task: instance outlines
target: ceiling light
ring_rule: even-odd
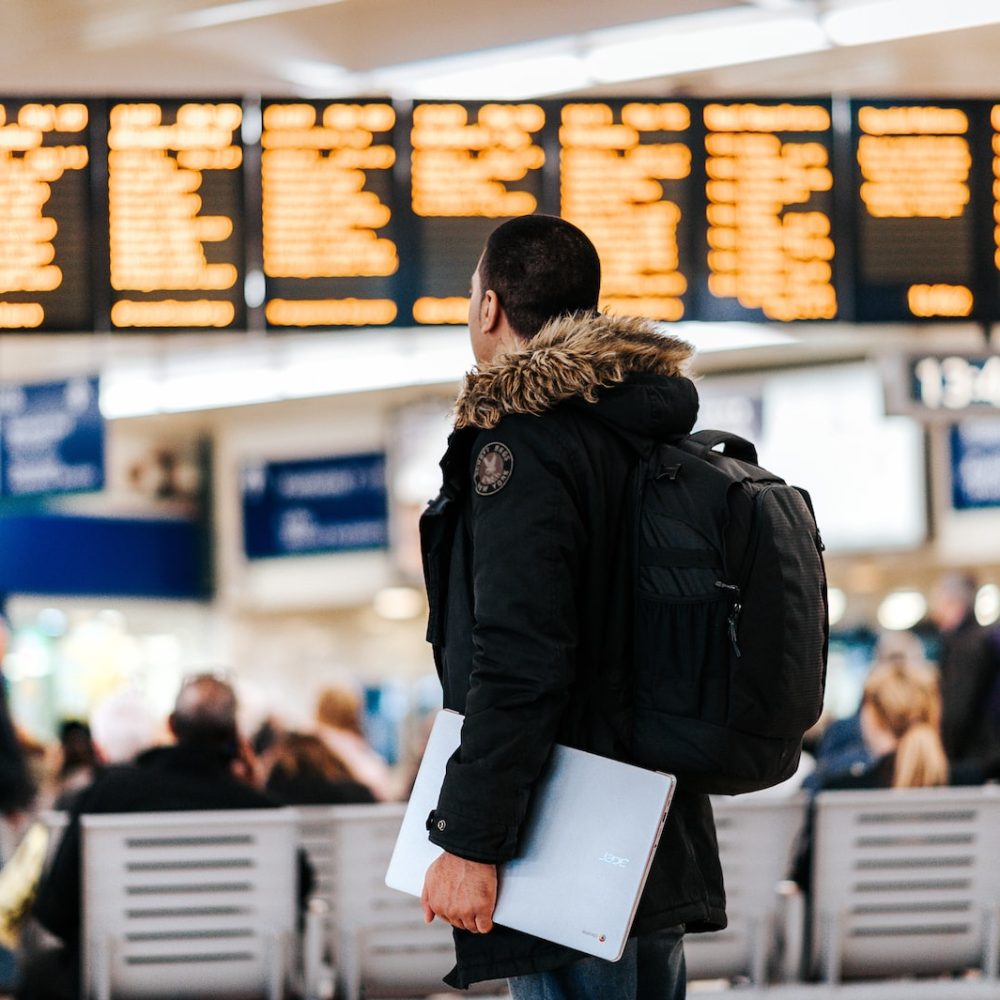
[[[798,342],[798,338],[783,330],[761,324],[737,322],[711,323],[694,321],[669,324],[662,327],[665,333],[677,336],[693,345],[697,354],[771,347]]]
[[[913,590],[905,590],[891,593],[883,600],[878,609],[877,616],[878,622],[883,628],[894,631],[906,630],[917,624],[925,616],[927,609],[927,600],[921,592]]]
[[[880,2],[862,4],[830,10],[821,17],[822,27],[832,43],[843,46],[858,45],[929,34],[972,28],[1000,22],[1000,7],[995,0],[950,0],[946,3],[936,0],[880,0]]]
[[[375,72],[372,76],[373,87],[390,90],[393,95],[414,98],[495,99],[517,100],[566,91],[586,86],[592,82],[581,59],[576,55],[572,38],[565,38],[558,41],[489,50],[485,52],[400,65]]]
[[[373,606],[377,615],[385,620],[394,621],[401,621],[413,619],[422,615],[425,610],[425,602],[422,592],[413,587],[398,586],[384,588],[376,592],[373,601]]]
[[[980,588],[975,599],[975,616],[978,623],[984,627],[988,627],[1000,620],[1000,588],[995,584],[989,583]]]
[[[278,75],[301,88],[305,92],[314,93],[318,96],[338,96],[350,93],[362,92],[365,88],[361,86],[358,75],[350,72],[335,64],[321,61],[296,59],[284,61],[276,68]]]
[[[829,41],[817,22],[812,17],[753,15],[738,12],[724,11],[715,15],[670,19],[645,25],[641,31],[632,28],[621,32],[603,32],[592,36],[585,62],[588,72],[596,81],[610,83],[655,76],[662,76],[817,52],[830,47]]]
[[[190,31],[232,23],[286,14],[317,7],[332,6],[342,0],[237,0],[237,2],[210,5],[203,8],[175,15],[167,23],[167,29],[171,31]]]
[[[828,590],[828,618],[830,626],[834,626],[840,623],[844,616],[847,606],[847,597],[842,589],[831,587]]]

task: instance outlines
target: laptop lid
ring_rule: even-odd
[[[518,857],[500,866],[495,922],[612,961],[621,957],[675,787],[675,777],[557,745],[537,785],[522,835]],[[426,818],[436,806],[448,759],[459,746],[463,716],[444,710],[437,716],[422,760],[386,876],[387,886],[420,897],[427,868],[443,852],[428,840]]]

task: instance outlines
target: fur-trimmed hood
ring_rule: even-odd
[[[596,313],[562,317],[550,322],[519,350],[505,354],[467,374],[455,408],[455,428],[491,429],[507,414],[541,414],[570,399],[596,404],[601,390],[621,385],[633,376],[665,376],[683,383],[681,393],[693,407],[688,423],[692,425],[697,406],[693,385],[684,378],[693,349],[687,342],[662,334],[654,321],[633,317],[619,317]]]

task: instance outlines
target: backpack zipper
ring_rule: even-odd
[[[740,601],[740,589],[738,585],[725,583],[721,581],[715,581],[715,587],[729,591],[733,594],[734,601],[727,620],[729,640],[737,657],[741,657],[741,651],[738,644],[737,634],[739,619],[742,608]]]

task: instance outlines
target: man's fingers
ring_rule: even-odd
[[[484,934],[488,933],[492,930],[493,924],[491,917],[487,915],[477,915],[475,919],[475,932]]]

